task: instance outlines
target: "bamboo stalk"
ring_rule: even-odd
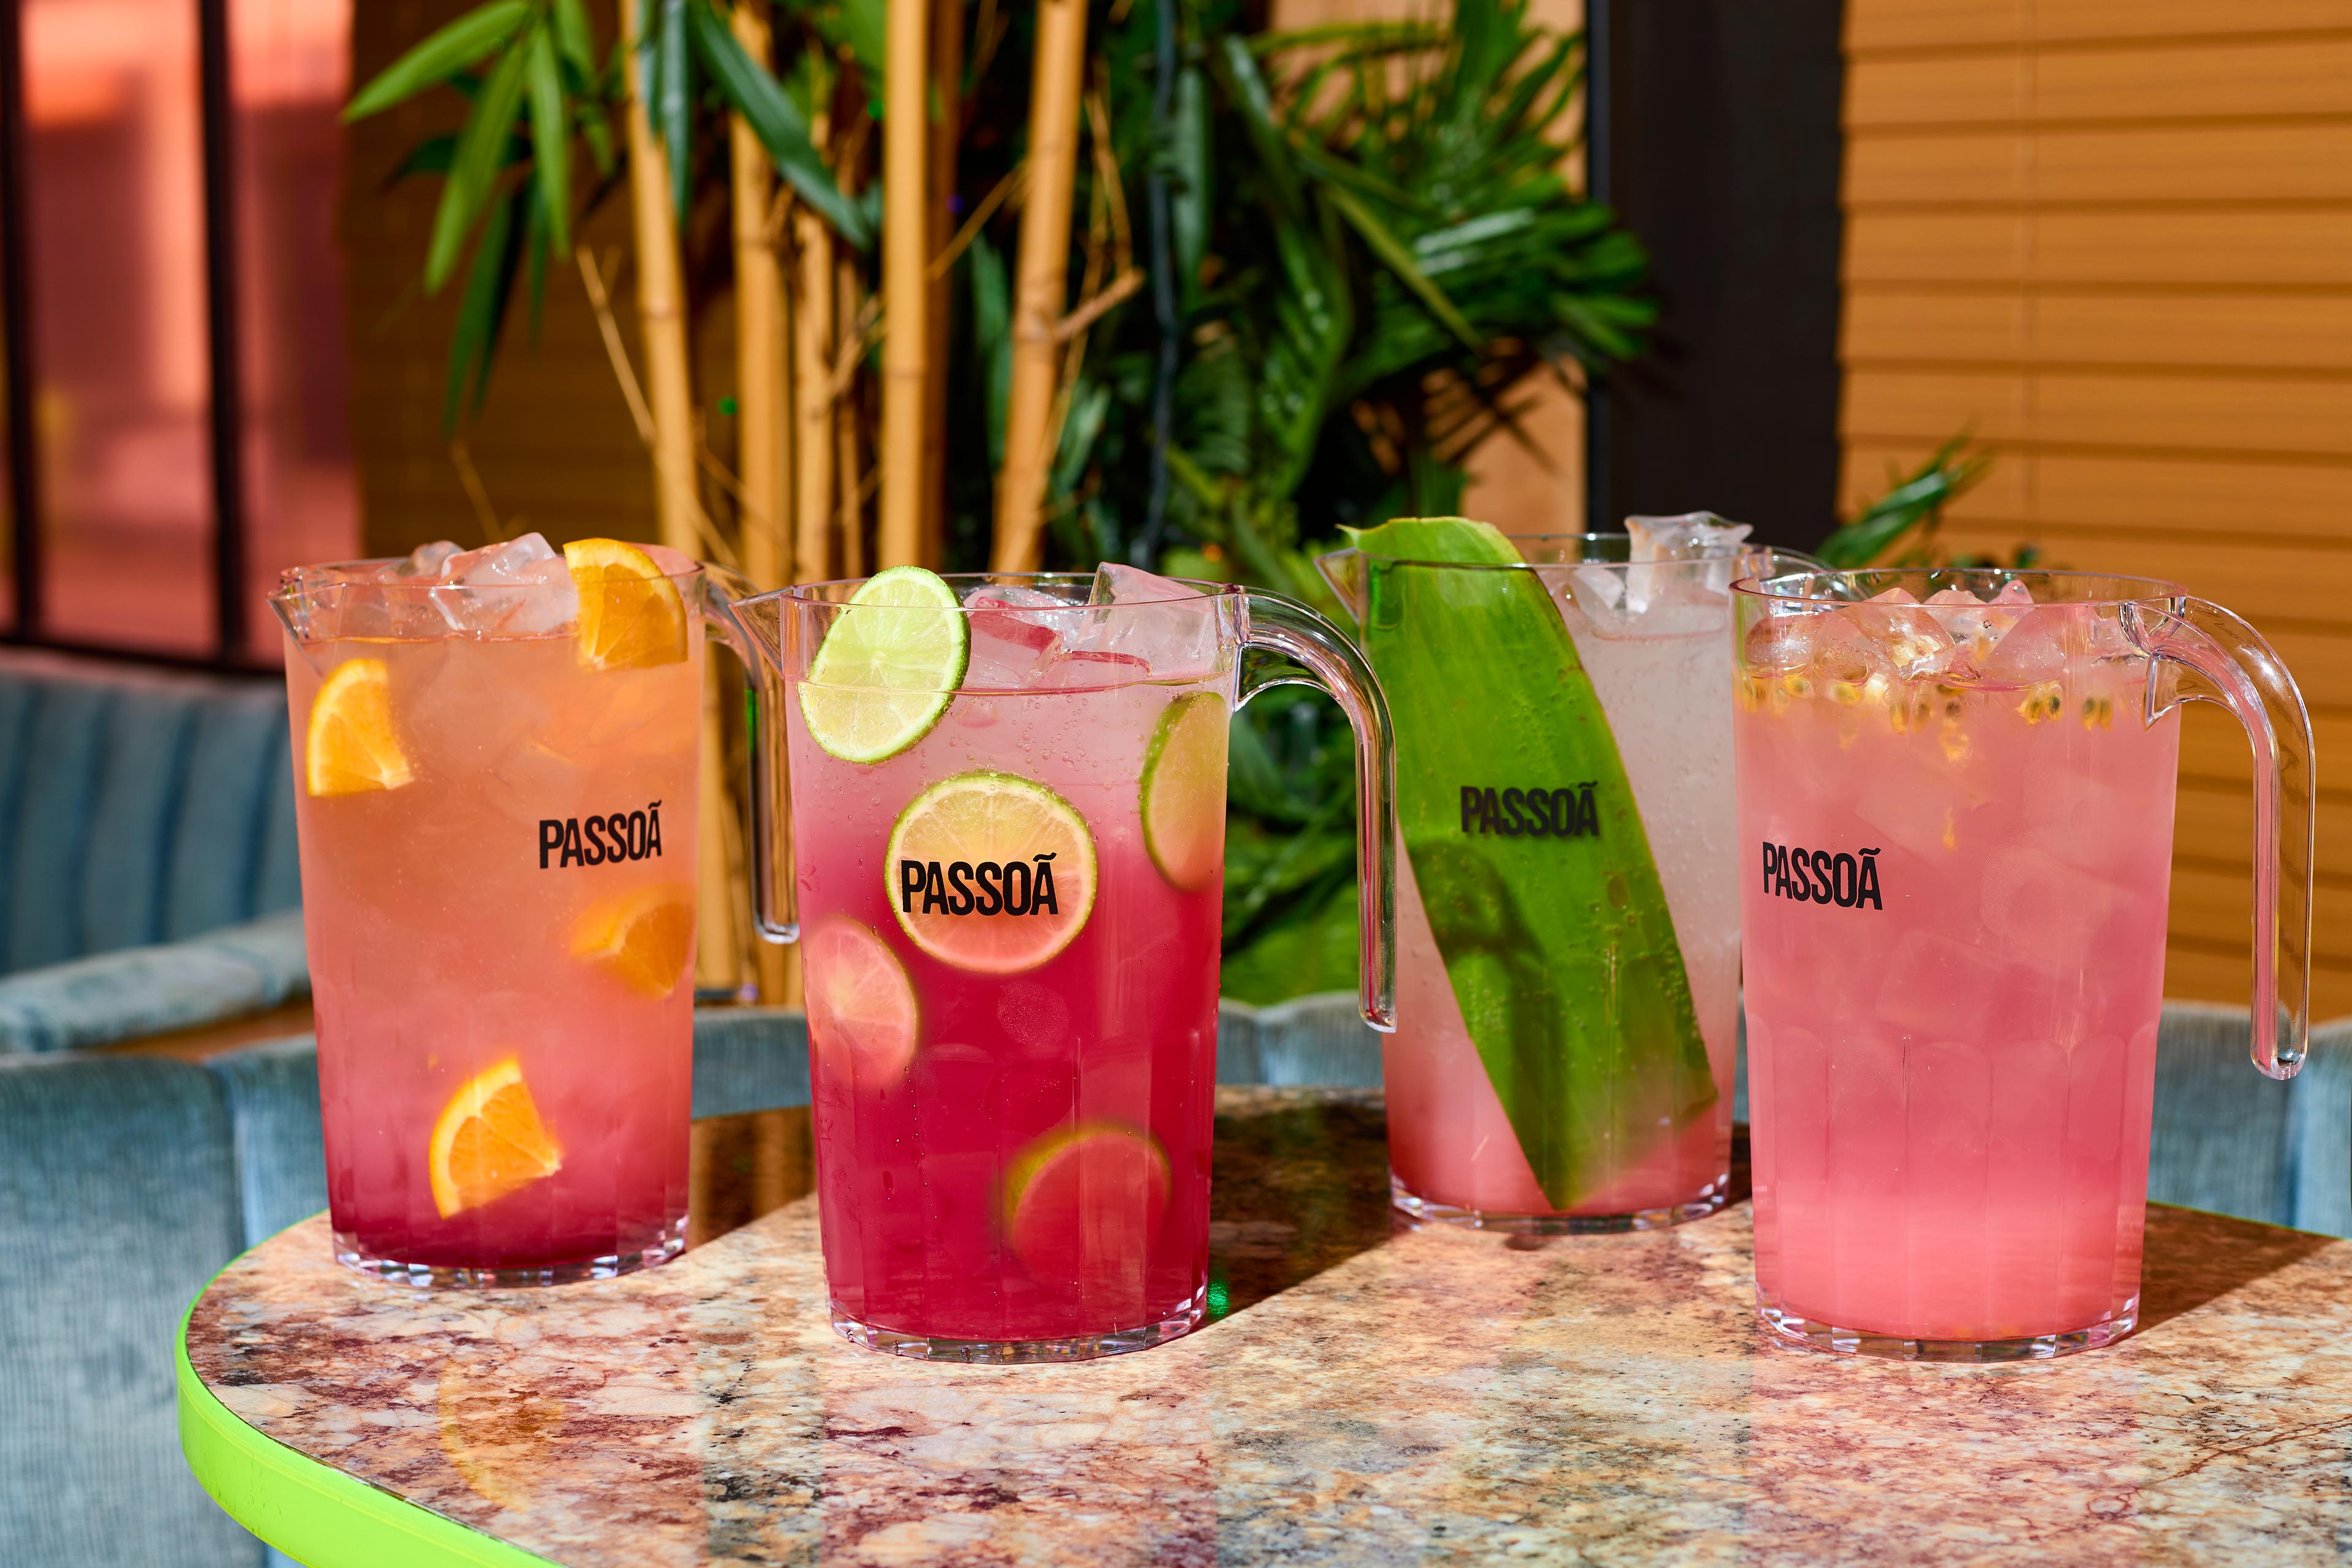
[[[770,217],[775,184],[773,170],[755,133],[741,115],[733,115],[730,123],[737,322],[739,468],[742,490],[739,548],[745,575],[761,590],[778,587],[793,577],[793,541],[788,532],[792,426],[787,396],[782,266]],[[766,0],[736,0],[730,23],[736,39],[754,60],[765,64],[770,58],[771,35]]]
[[[698,553],[691,391],[677,231],[671,203],[667,153],[651,127],[636,67],[645,0],[620,0],[628,90],[626,113],[640,321],[655,435],[653,448],[658,522],[662,543],[686,553]]]
[[[945,533],[949,335],[950,329],[952,268],[937,265],[951,240],[955,221],[950,205],[957,187],[958,154],[962,118],[961,97],[964,34],[962,0],[937,0],[932,44],[932,77],[940,115],[931,129],[928,210],[931,218],[926,248],[930,257],[922,492],[922,559],[934,566],[945,562]]]
[[[690,555],[700,553],[693,415],[679,249],[665,150],[653,132],[640,89],[639,51],[645,0],[620,0],[620,18],[626,91],[626,118],[640,315],[651,410],[657,517],[663,544]],[[701,826],[698,860],[697,981],[707,985],[733,987],[740,972],[733,865],[730,861],[725,823],[730,814],[717,683],[704,681],[698,798]]]
[[[884,321],[877,553],[883,567],[917,563],[921,556],[927,373],[929,361],[929,287],[925,275],[932,247],[927,191],[930,149],[928,60],[932,17],[929,0],[904,0],[888,8],[883,163],[882,285]]]
[[[835,288],[843,358],[848,359],[850,374],[837,378],[835,430],[836,445],[837,546],[844,576],[861,577],[867,572],[863,528],[864,476],[854,355],[861,331],[858,320],[863,308],[861,279],[853,255],[843,246],[836,248]]]
[[[802,205],[794,220],[798,279],[793,314],[793,395],[797,408],[795,531],[795,576],[801,582],[822,581],[834,571],[829,547],[835,448],[834,400],[830,393],[834,332],[832,236],[821,217]],[[825,153],[830,137],[830,115],[824,111],[824,87],[820,75],[817,110],[812,117],[811,138],[819,153]]]
[[[1050,462],[1061,349],[1054,331],[1064,312],[1080,94],[1085,72],[1085,0],[1038,0],[1028,154],[1029,170],[1018,254],[1004,460],[998,480],[992,566],[999,571],[1034,571],[1041,561],[1041,506]]]

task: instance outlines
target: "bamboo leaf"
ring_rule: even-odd
[[[498,156],[512,136],[522,90],[525,49],[515,45],[507,48],[491,72],[459,137],[448,179],[445,184],[428,247],[424,285],[428,294],[436,293],[453,271],[465,238],[481,207],[499,172]]]
[[[453,333],[445,385],[442,424],[445,437],[453,433],[468,405],[467,384],[472,383],[471,410],[478,413],[486,395],[497,342],[515,275],[515,215],[518,207],[529,207],[528,190],[520,190],[493,206],[473,257]]]
[[[414,146],[386,177],[383,184],[387,189],[416,175],[426,174],[446,175],[453,163],[457,140],[456,134],[442,134],[428,138]],[[513,159],[510,148],[509,162]]]
[[[705,68],[731,109],[742,115],[783,177],[839,235],[862,250],[871,247],[875,228],[866,213],[842,192],[811,139],[806,117],[775,78],[748,55],[705,0],[694,0],[689,9],[693,43]]]
[[[659,47],[649,105],[666,149],[674,207],[682,226],[689,206],[692,177],[690,62],[687,34],[688,7],[686,0],[659,0],[658,29]]]
[[[582,0],[554,0],[550,15],[556,46],[560,56],[584,79],[593,79],[596,74],[593,34]]]
[[[554,43],[547,27],[536,27],[529,34],[528,70],[536,184],[549,235],[557,249],[570,252],[570,131]]]
[[[399,58],[356,94],[343,110],[342,121],[347,123],[377,113],[443,81],[486,56],[528,18],[531,8],[527,0],[496,0],[442,26]]]

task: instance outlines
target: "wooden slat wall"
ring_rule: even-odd
[[[2030,541],[2051,563],[2168,576],[2247,616],[2272,639],[2298,677],[2314,712],[2321,778],[2315,1015],[2352,1013],[2352,777],[2332,770],[2352,753],[2352,0],[1849,0],[1842,499],[1849,506],[1966,425],[1999,448],[1993,477],[1957,508],[1947,534],[1955,548],[2004,553]],[[2244,1002],[2250,983],[2250,811],[2245,746],[2231,719],[2200,706],[2185,733],[2167,984],[2171,995]]]

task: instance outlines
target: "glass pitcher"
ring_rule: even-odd
[[[1730,697],[1722,681],[1734,577],[1784,568],[1790,559],[1744,542],[1747,528],[1699,515],[1631,521],[1634,533],[1512,537],[1461,519],[1406,520],[1361,535],[1360,548],[1321,557],[1323,572],[1355,612],[1396,723],[1400,837],[1400,1027],[1382,1043],[1393,1201],[1414,1218],[1524,1232],[1612,1231],[1668,1225],[1712,1213],[1727,1201],[1738,989],[1738,898],[1732,843]]]
[[[2180,701],[2218,701],[2246,727],[2255,757],[2253,1062],[2274,1079],[2293,1076],[2305,1046],[2308,998],[2311,727],[2294,681],[2263,638],[2237,616],[2159,581],[2057,572],[1935,570],[1794,574],[1738,584],[1737,752],[1759,1310],[1772,1333],[1795,1343],[1916,1359],[1987,1361],[2056,1355],[2112,1342],[2137,1323],[2158,1025],[2161,1005]]]
[[[1229,585],[1181,584],[1113,565],[1097,576],[938,576],[915,567],[759,596],[735,608],[761,659],[766,744],[789,750],[793,871],[762,878],[762,930],[801,944],[811,1046],[818,1190],[833,1324],[853,1342],[916,1358],[1012,1362],[1087,1358],[1146,1348],[1198,1327],[1205,1310],[1228,718],[1256,691],[1290,680],[1321,685],[1354,724],[1359,751],[1363,1014],[1379,1029],[1393,1022],[1389,726],[1378,688],[1346,639],[1302,605]],[[772,821],[761,826],[765,870],[779,851]],[[1287,662],[1244,669],[1244,649]]]
[[[721,574],[659,547],[586,540],[558,554],[535,534],[478,552],[429,544],[404,562],[363,562],[289,571],[270,600],[284,626],[305,924],[316,1017],[325,1155],[336,1253],[349,1266],[413,1284],[521,1285],[613,1275],[663,1261],[683,1247],[687,1209],[701,703],[706,623],[731,639]]]

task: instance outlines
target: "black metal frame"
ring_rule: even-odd
[[[1585,0],[1585,99],[1584,131],[1588,199],[1604,205],[1613,205],[1613,80],[1612,0]],[[1608,531],[1620,526],[1613,491],[1612,458],[1612,388],[1605,374],[1587,373],[1584,390],[1585,436],[1585,529]]]
[[[30,328],[33,306],[28,287],[22,0],[0,0],[0,319],[5,319],[0,369],[4,371],[14,616],[0,641],[178,667],[256,668],[244,647],[247,627],[243,384],[237,291],[234,122],[226,0],[189,0],[197,11],[201,88],[212,516],[212,593],[215,633],[210,655],[194,658],[75,642],[45,634],[41,526],[44,491],[34,421],[35,369]]]

